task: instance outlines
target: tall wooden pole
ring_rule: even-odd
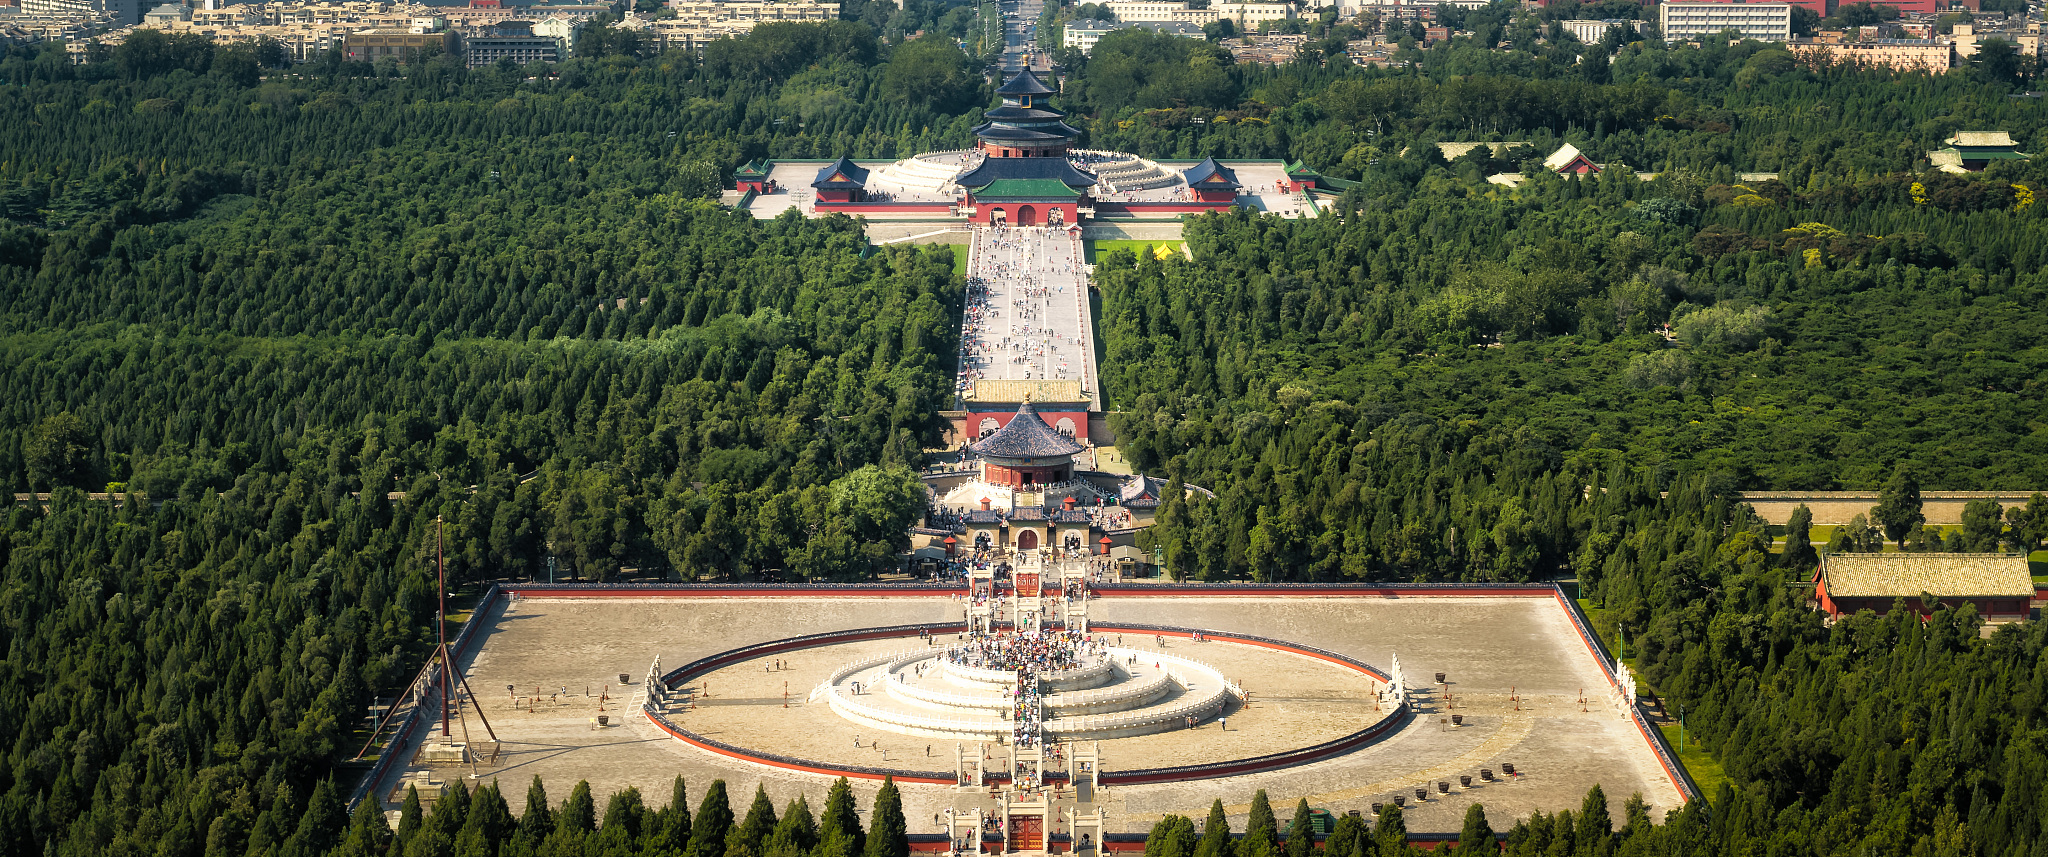
[[[441,657],[443,673],[443,691],[441,703],[441,726],[444,739],[450,738],[450,704],[454,693],[453,664],[447,656],[445,601],[445,573],[443,559],[443,538],[445,527],[441,516],[437,515],[437,618],[438,652]]]

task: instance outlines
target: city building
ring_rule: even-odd
[[[1270,35],[1248,36],[1249,42],[1244,44],[1234,44],[1229,47],[1238,63],[1270,64],[1284,64],[1294,61],[1303,47],[1308,43],[1308,36],[1298,34]]]
[[[1628,22],[1620,19],[1606,19],[1604,20],[1567,20],[1559,22],[1563,29],[1583,44],[1596,44],[1602,41],[1611,29],[1628,26]]]
[[[1184,14],[1190,11],[1186,2],[1161,2],[1161,0],[1112,0],[1106,4],[1118,22],[1165,21],[1182,20]]]
[[[1884,614],[1898,600],[1925,616],[1936,608],[1922,598],[1931,595],[1939,606],[1953,608],[1972,603],[1981,617],[1993,621],[2016,621],[2028,618],[2035,591],[2025,554],[1841,553],[1824,555],[1813,579],[1816,602],[1832,619],[1866,610]]]
[[[415,62],[437,54],[453,54],[456,49],[456,37],[453,32],[415,33],[407,29],[369,29],[358,32],[348,33],[340,40],[346,59],[353,61],[372,62],[382,59],[391,59],[402,64]]]
[[[469,68],[486,67],[505,59],[521,66],[536,62],[558,62],[567,51],[563,40],[536,32],[533,23],[526,21],[507,21],[493,25],[463,39],[465,63]]]
[[[801,21],[835,21],[839,15],[839,4],[835,2],[708,2],[704,0],[669,0],[667,6],[674,11],[676,20],[695,21],[703,23]]]
[[[1943,141],[1946,147],[1929,153],[1930,164],[1940,171],[1954,173],[1981,171],[1995,160],[2028,160],[2030,156],[2018,151],[2017,143],[2004,131],[1959,132]]]
[[[1294,7],[1289,3],[1228,2],[1212,2],[1210,8],[1220,18],[1232,20],[1237,24],[1240,31],[1247,32],[1257,31],[1262,23],[1270,21],[1282,21],[1295,18]]]
[[[2015,46],[2020,55],[2032,57],[2042,56],[2042,38],[2040,22],[2028,22],[2023,30],[1984,30],[1969,24],[1953,24],[1951,35],[1957,60],[1966,60],[1974,56],[1982,42],[1994,39],[2005,41]]]
[[[1791,38],[1791,5],[1787,3],[1671,2],[1660,5],[1660,32],[1665,41],[1692,41],[1731,30],[1742,38],[1764,41],[1786,42]]]
[[[1126,29],[1141,29],[1193,39],[1207,38],[1201,27],[1187,21],[1146,22],[1115,22],[1096,19],[1082,19],[1068,22],[1063,27],[1062,45],[1080,50],[1084,55],[1090,53],[1095,44],[1108,33]]]
[[[51,15],[25,13],[17,6],[0,8],[0,42],[19,42],[66,41],[75,59],[81,58],[87,41],[93,34],[116,28],[114,18],[104,13],[67,13]]]
[[[1902,71],[1944,72],[1953,65],[1954,44],[1945,40],[1884,39],[1867,42],[1831,43],[1801,40],[1788,43],[1787,48],[1796,56],[1810,62],[1826,64],[1851,64]]]
[[[1247,2],[1212,2],[1207,9],[1192,9],[1187,2],[1162,2],[1158,0],[1113,0],[1105,4],[1118,22],[1185,22],[1199,27],[1220,19],[1232,20],[1242,31],[1256,31],[1262,22],[1295,18],[1293,5],[1287,3]]]
[[[722,39],[743,37],[760,23],[787,21],[829,21],[838,19],[838,3],[832,2],[750,3],[719,3],[700,0],[672,0],[669,6],[675,17],[658,19],[627,15],[616,26],[641,31],[654,41],[658,50],[700,51],[708,43]]]
[[[139,0],[21,0],[20,11],[21,15],[53,18],[67,16],[110,17],[115,26],[129,26],[141,23],[142,13]]]

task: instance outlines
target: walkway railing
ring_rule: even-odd
[[[1625,699],[1624,703],[1627,715],[1646,740],[1685,801],[1698,800],[1704,796],[1660,730],[1650,723],[1637,699]],[[1622,665],[1608,653],[1602,640],[1590,629],[1590,623],[1575,601],[1565,595],[1562,585],[1554,586],[1556,598],[1578,633],[1601,666],[1612,690],[1619,695],[1624,687],[1618,672]]]

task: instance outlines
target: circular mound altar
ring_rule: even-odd
[[[1024,743],[1103,740],[1187,729],[1210,720],[1243,695],[1218,669],[1193,657],[1097,644],[1077,644],[1080,653],[1069,666],[1039,671],[993,665],[969,643],[934,651],[930,647],[860,659],[839,668],[810,695],[849,721],[900,734],[952,740]]]
[[[1276,770],[1349,753],[1373,743],[1409,721],[1406,709],[1388,688],[1388,674],[1357,660],[1304,644],[1243,635],[1139,625],[1097,626],[1092,650],[1037,674],[1038,732],[1019,735],[1013,665],[959,656],[969,639],[956,624],[855,629],[766,642],[715,654],[662,673],[647,702],[644,716],[669,736],[708,752],[773,767],[829,775],[953,785],[954,748],[981,744],[1101,742],[1104,784],[1178,781]],[[1238,696],[1238,677],[1254,677],[1262,688],[1286,687],[1284,696]]]

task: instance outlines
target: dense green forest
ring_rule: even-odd
[[[1756,189],[1783,201],[1755,208],[1740,201],[1747,190],[1672,177],[1534,181],[1509,195],[1440,166],[1407,165],[1412,186],[1387,173],[1345,193],[1334,217],[1287,222],[1244,215],[1203,219],[1187,228],[1198,262],[1113,256],[1097,275],[1104,291],[1104,388],[1125,411],[1112,425],[1131,460],[1219,491],[1219,502],[1168,509],[1160,534],[1191,575],[1305,579],[1357,576],[1528,579],[1566,564],[1577,541],[1561,523],[1590,482],[1624,471],[1712,473],[1727,488],[1874,488],[1902,467],[1930,488],[2033,489],[2048,485],[2043,459],[2048,352],[2039,347],[2048,283],[2038,272],[2045,220],[2010,203],[1915,204],[1912,188],[1982,190],[1984,179],[1884,179],[1796,194],[1774,181]]]
[[[949,38],[970,18],[958,5],[866,3],[831,25],[770,25],[692,57],[602,38],[555,67],[353,64],[334,54],[287,70],[267,51],[146,37],[76,64],[52,47],[0,46],[0,484],[52,496],[0,514],[0,735],[0,853],[56,855],[681,854],[700,857],[903,857],[897,833],[862,832],[849,795],[733,819],[720,786],[691,814],[628,794],[598,814],[585,787],[557,806],[536,783],[517,818],[495,787],[453,792],[388,838],[376,815],[344,811],[334,764],[370,698],[405,681],[431,640],[433,521],[444,518],[456,584],[517,575],[723,577],[772,568],[797,579],[855,579],[891,563],[924,496],[913,474],[939,440],[962,293],[946,249],[872,248],[848,219],[758,221],[713,203],[727,170],[749,157],[891,157],[967,145],[991,88]],[[1059,102],[1097,145],[1157,156],[1298,158],[1356,184],[1314,221],[1212,216],[1188,225],[1198,263],[1112,255],[1102,267],[1104,383],[1132,461],[1217,490],[1215,502],[1170,502],[1155,533],[1175,573],[1212,579],[1532,579],[1570,573],[1640,649],[1639,666],[1726,765],[1734,787],[1667,820],[1563,812],[1515,823],[1507,841],[1520,854],[1696,853],[2018,855],[2041,851],[2042,630],[2030,625],[1980,639],[1970,614],[1863,616],[1826,628],[1798,602],[1810,552],[1771,553],[1764,526],[1730,497],[1744,487],[2045,488],[2041,166],[2007,163],[1976,177],[1911,174],[1955,130],[2007,129],[2031,152],[2047,144],[2025,67],[1986,62],[1936,77],[1802,66],[1767,45],[1542,42],[1548,19],[1498,7],[1461,13],[1479,35],[1401,54],[1414,67],[1358,70],[1340,56],[1348,25],[1320,22],[1301,63],[1254,68],[1196,41],[1119,32],[1071,70]],[[2048,508],[1979,509],[1963,533],[1900,532],[1914,549],[2037,548],[2048,536]],[[1588,181],[1536,176],[1515,191],[1488,183],[1567,140],[1616,169]],[[1257,818],[1243,846],[1163,828],[1154,853],[1270,857],[1282,846]],[[1401,854],[1398,817],[1339,827],[1338,857]],[[1482,138],[1525,145],[1443,164],[1432,143]],[[1846,545],[1893,540],[1888,518]]]

